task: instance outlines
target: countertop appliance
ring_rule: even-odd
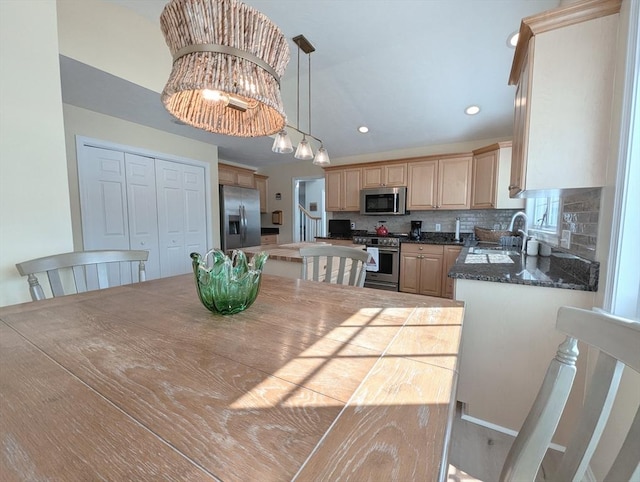
[[[258,190],[232,186],[221,185],[219,189],[221,218],[221,242],[223,251],[252,246],[258,246],[261,242],[260,203]]]
[[[374,233],[366,233],[368,234],[354,236],[353,240],[354,244],[360,244],[364,245],[368,248],[376,248],[378,252],[378,272],[367,271],[364,286],[366,287],[394,291],[398,291],[399,287],[399,278],[400,260],[399,255],[401,239],[406,239],[406,235],[395,234],[391,233],[386,236],[378,236]]]
[[[362,189],[360,192],[360,213],[366,215],[402,215],[406,214],[406,203],[407,187],[381,187],[375,188]]]
[[[420,240],[421,238],[421,233],[422,221],[420,220],[412,220],[411,223],[410,239],[415,240]]]
[[[338,238],[351,236],[351,224],[350,220],[346,219],[332,219],[328,221],[328,227],[329,237],[334,237]]]

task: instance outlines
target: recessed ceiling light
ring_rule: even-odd
[[[468,115],[475,115],[480,112],[480,110],[479,106],[475,105],[471,105],[465,109],[465,113]]]
[[[517,45],[519,36],[519,32],[517,31],[509,35],[508,39],[507,40],[507,45],[512,48],[515,48]]]
[[[364,126],[360,126],[359,128],[358,126],[358,131],[363,134],[368,132],[369,131],[368,127]]]

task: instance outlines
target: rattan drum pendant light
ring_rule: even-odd
[[[280,94],[280,80],[290,59],[288,43],[279,28],[260,12],[236,0],[171,0],[165,7],[160,18],[161,28],[173,58],[173,68],[162,94],[162,102],[170,113],[182,122],[214,133],[244,137],[266,136],[281,131],[286,124],[286,117]]]

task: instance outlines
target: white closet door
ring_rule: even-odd
[[[102,249],[130,249],[127,215],[126,178],[125,172],[124,153],[95,147],[84,146],[82,160],[79,164],[79,185],[80,189],[83,244],[85,250]]]
[[[193,252],[197,252],[203,254],[207,252],[206,231],[207,224],[205,208],[206,204],[205,191],[205,173],[203,168],[189,165],[184,165],[183,177],[184,183],[184,190],[183,194],[185,202],[185,244],[187,249],[186,254],[189,255]]]
[[[192,271],[190,253],[196,251],[203,253],[206,246],[206,233],[204,173],[203,168],[165,161],[156,159],[156,180],[161,273],[162,277],[188,273]]]
[[[130,237],[130,249],[149,250],[149,257],[146,263],[146,276],[148,280],[160,278],[160,266],[156,196],[155,167],[155,159],[128,153],[125,153],[125,158],[128,211],[128,225]]]
[[[95,147],[84,146],[82,160],[79,164],[79,182],[81,202],[81,213],[84,250],[115,249],[130,249],[127,207],[126,179],[124,153]],[[137,277],[137,271],[132,273],[131,263],[121,263],[120,266],[112,263],[108,268],[108,276],[111,282],[118,284],[114,281],[120,279],[126,284]],[[97,278],[87,282],[97,284]]]

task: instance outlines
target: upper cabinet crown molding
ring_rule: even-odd
[[[527,56],[529,42],[532,37],[538,34],[616,13],[620,11],[622,0],[583,0],[553,9],[531,16],[524,18],[521,22],[518,41],[512,64],[509,80],[509,85],[515,85],[519,82],[525,60]]]

